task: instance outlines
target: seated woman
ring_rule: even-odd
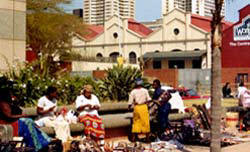
[[[38,126],[41,127],[53,127],[55,131],[56,137],[57,138],[61,140],[64,144],[67,140],[71,139],[70,128],[69,123],[65,120],[63,114],[64,116],[66,112],[62,112],[61,115],[58,116],[57,107],[57,99],[56,101],[57,95],[57,88],[51,86],[49,87],[48,87],[46,95],[42,97],[38,100],[37,111],[37,112],[39,115],[39,119],[36,121],[35,121]]]
[[[22,118],[26,116],[23,114],[15,115],[11,107],[10,103],[12,100],[11,96],[12,97],[11,93],[8,88],[0,88],[0,124],[8,124],[13,126],[13,136],[18,136],[23,137],[23,140],[26,145],[26,146],[34,148],[36,152],[37,151],[46,149],[49,144],[51,140],[46,134],[37,128],[33,120],[28,118]]]
[[[85,128],[84,132],[87,137],[92,139],[98,142],[100,142],[101,145],[103,145],[105,134],[104,125],[102,122],[102,120],[98,114],[98,111],[100,107],[100,104],[98,98],[93,94],[92,93],[92,89],[93,89],[91,85],[85,85],[83,90],[82,95],[78,96],[76,100],[76,106],[77,110],[80,113],[78,117],[80,122],[84,124]]]

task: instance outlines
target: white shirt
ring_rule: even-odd
[[[142,88],[135,88],[137,89],[133,89],[130,94],[129,96],[129,100],[128,104],[130,105],[135,103],[138,104],[143,104],[147,101],[151,100],[151,99],[147,90],[148,89]]]
[[[83,95],[78,96],[76,100],[76,108],[78,108],[82,106],[84,106],[88,104],[92,106],[99,106],[100,108],[100,104],[98,99],[95,95],[91,94],[91,99],[88,99]],[[80,114],[80,116],[83,116],[87,114],[99,116],[98,113],[98,111],[96,110],[91,110],[87,108],[89,107],[86,107]]]
[[[241,94],[245,92],[247,89],[247,88],[243,86],[239,86],[241,87],[238,87],[237,92],[237,98],[240,98]]]
[[[241,98],[243,107],[249,108],[250,106],[250,95],[247,91],[246,89],[245,91],[241,93]]]
[[[46,110],[45,111],[55,106],[56,106],[54,109],[54,111],[53,111],[43,115],[39,115],[38,121],[37,119],[35,122],[36,124],[41,127],[45,126],[45,122],[48,120],[54,120],[55,118],[54,112],[56,112],[57,108],[57,102],[55,99],[51,101],[52,100],[50,100],[45,96],[41,97],[38,101],[38,103],[37,107],[42,108],[44,109],[42,110]]]
[[[45,110],[45,111],[55,106],[56,106],[54,109],[55,110],[51,112],[44,115],[41,117],[50,116],[54,116],[54,112],[56,112],[57,108],[57,102],[56,99],[50,100],[45,96],[41,97],[38,101],[38,105],[36,105],[40,108],[44,108],[42,109]]]

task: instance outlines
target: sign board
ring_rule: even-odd
[[[250,15],[246,16],[242,21],[243,22],[239,24],[234,26],[234,30],[233,33],[234,31],[233,37],[234,35],[234,41],[243,41],[250,40]]]

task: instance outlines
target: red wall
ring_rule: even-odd
[[[223,32],[222,43],[222,66],[223,68],[238,67],[242,67],[240,68],[246,67],[250,67],[250,44],[250,40],[240,41],[234,41],[233,35],[233,31],[234,27],[235,26],[242,23],[242,19],[243,19],[248,15],[250,15],[250,4],[240,10],[240,20],[232,26]],[[245,42],[249,43],[243,46],[241,45]]]

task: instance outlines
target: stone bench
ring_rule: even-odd
[[[102,103],[99,112],[105,126],[106,137],[108,138],[110,137],[114,137],[114,135],[119,136],[128,135],[131,126],[131,122],[133,115],[131,111],[128,111],[128,104],[126,103]],[[70,124],[71,133],[73,136],[76,135],[80,135],[82,134],[84,129],[84,125],[82,123],[79,123],[75,124]],[[169,120],[172,121],[178,121],[186,118],[190,118],[192,116],[191,115],[187,113],[185,114],[170,114],[169,116]],[[37,116],[36,108],[26,108],[22,110],[25,114],[30,115],[34,120]],[[45,132],[50,136],[54,136],[55,132],[53,128],[49,127],[43,127],[40,129]],[[74,105],[68,105],[66,106],[59,106],[59,111],[62,107],[66,107],[67,109],[71,109],[76,110]]]

